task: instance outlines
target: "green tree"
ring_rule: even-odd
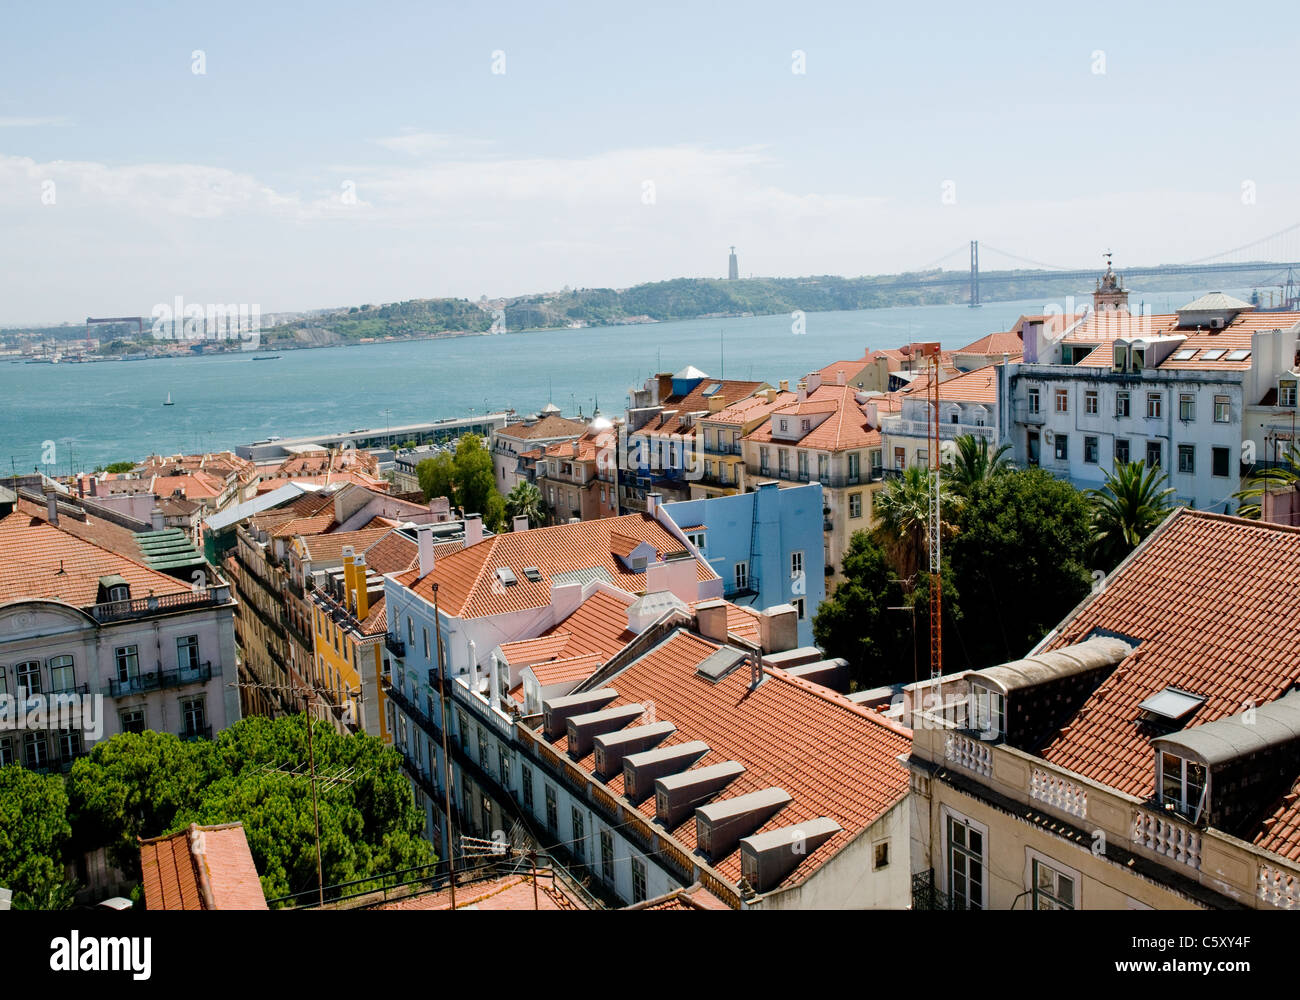
[[[1040,468],[1008,471],[976,485],[961,511],[958,532],[946,552],[961,599],[963,624],[954,643],[944,643],[947,662],[956,656],[977,668],[1021,657],[1086,594],[1091,578],[1086,560],[1091,543],[1091,509],[1086,497],[1069,484]]]
[[[467,434],[459,439],[454,456],[446,451],[417,464],[417,477],[427,500],[437,496],[447,496],[453,507],[458,507],[467,513],[480,513],[484,526],[495,532],[500,531],[504,523],[506,511],[505,502],[495,484],[495,471],[491,454],[477,435]]]
[[[1002,456],[1011,449],[1010,444],[1003,444],[990,454],[989,440],[965,433],[954,439],[955,453],[951,462],[945,465],[944,473],[954,494],[963,498],[968,497],[976,485],[1012,469],[1008,460]]]
[[[873,513],[877,519],[876,535],[897,574],[902,578],[913,577],[923,564],[928,565],[926,554],[929,546],[929,514],[930,496],[934,488],[933,473],[916,466],[905,468],[899,477],[888,479],[874,497]],[[950,533],[954,508],[954,497],[946,481],[940,478],[940,531],[945,535]]]
[[[184,742],[169,733],[122,734],[104,742],[75,764],[70,777],[75,831],[88,846],[107,845],[115,864],[139,878],[138,838],[148,838],[182,830],[191,823],[210,824],[242,821],[268,899],[316,887],[316,844],[310,781],[284,772],[300,766],[308,757],[306,715],[278,718],[250,717],[221,732],[215,741]],[[326,885],[367,878],[433,861],[432,847],[422,836],[424,818],[415,805],[397,753],[369,735],[339,735],[330,725],[318,720],[312,729],[317,774],[350,774],[350,782],[335,782],[319,787],[322,864]]]
[[[1264,494],[1286,491],[1300,483],[1300,446],[1293,444],[1277,465],[1264,469],[1253,469],[1242,490],[1233,495],[1240,503],[1238,510],[1239,516],[1255,519],[1262,517],[1262,499]]]
[[[416,466],[417,479],[427,501],[444,495],[454,507],[456,505],[455,492],[455,482],[456,472],[453,456],[448,452],[444,451],[421,461]]]
[[[75,886],[66,879],[64,850],[72,831],[68,818],[68,796],[62,775],[42,775],[17,765],[0,766],[0,885],[14,892],[13,904],[16,909],[63,909],[71,906]]]
[[[1093,507],[1094,541],[1094,554],[1101,567],[1109,572],[1153,530],[1163,521],[1173,507],[1168,497],[1176,491],[1166,486],[1167,478],[1158,465],[1147,468],[1141,461],[1118,464],[1115,469],[1107,472],[1104,487],[1088,491]]]
[[[506,513],[512,518],[522,516],[528,517],[529,527],[535,527],[543,522],[545,515],[543,498],[540,490],[535,484],[520,480],[505,498]]]

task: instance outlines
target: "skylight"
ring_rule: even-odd
[[[1190,360],[1197,353],[1197,349],[1183,349],[1174,353],[1173,360],[1178,361],[1183,361]]]
[[[541,574],[539,568],[534,566],[525,567],[523,571],[526,578],[532,582],[539,582],[541,579]]]
[[[507,567],[501,567],[496,570],[496,575],[501,584],[505,586],[510,586],[517,583],[517,579],[512,570]]]
[[[708,386],[704,391],[704,396],[711,396],[721,389],[721,383],[715,382]]]
[[[1138,708],[1144,712],[1171,721],[1180,721],[1205,702],[1205,697],[1188,693],[1172,687],[1167,687],[1139,704]]]
[[[1210,360],[1212,361],[1221,359],[1225,353],[1225,349],[1209,349],[1211,350],[1206,350],[1202,356],[1202,360]]]
[[[1233,361],[1241,361],[1247,359],[1251,353],[1250,349],[1237,349],[1230,351],[1227,355],[1226,360]]]

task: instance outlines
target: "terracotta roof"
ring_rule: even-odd
[[[617,534],[649,542],[661,555],[681,551],[684,546],[651,516],[641,513],[495,535],[445,557],[438,557],[432,573],[420,579],[417,568],[397,577],[398,582],[431,600],[431,583],[439,582],[439,606],[446,613],[469,618],[539,607],[549,604],[552,574],[597,568],[607,571],[616,586],[630,593],[642,593],[646,574],[629,571],[613,552],[612,535]],[[518,582],[502,587],[497,579],[496,569],[510,567]],[[697,580],[713,580],[717,576],[704,563],[697,563]],[[525,567],[537,567],[542,578],[535,583],[522,574]]]
[[[677,910],[681,911],[728,910],[730,907],[698,882],[689,887],[676,889],[662,896],[629,906],[624,909],[630,910]]]
[[[1023,341],[1021,333],[1017,331],[1008,331],[989,334],[956,351],[957,354],[971,353],[992,355],[1005,353],[1014,354],[1023,353]]]
[[[375,528],[348,532],[338,532],[298,536],[301,542],[305,558],[309,559],[314,563],[323,563],[342,560],[342,549],[346,546],[352,546],[356,552],[364,551],[391,531],[387,528]]]
[[[1263,705],[1285,694],[1300,678],[1300,579],[1294,569],[1300,562],[1300,530],[1180,508],[1079,609],[1050,635],[1042,647],[1045,651],[1085,639],[1094,628],[1118,633],[1137,643],[1137,649],[1115,669],[1041,753],[1046,760],[1131,795],[1154,795],[1154,759],[1149,734],[1135,724],[1139,703],[1170,685],[1205,697],[1187,728],[1239,713],[1248,701]],[[1273,851],[1300,860],[1300,835],[1283,834],[1260,832]]]
[[[809,856],[786,880],[789,885],[816,869],[906,795],[909,774],[898,758],[910,751],[910,732],[840,695],[774,669],[765,669],[764,683],[751,691],[749,670],[743,665],[713,684],[696,673],[699,664],[721,647],[689,632],[680,630],[606,681],[619,695],[608,706],[653,703],[656,720],[673,722],[677,728],[660,746],[702,740],[711,747],[697,768],[735,759],[747,769],[718,796],[722,799],[775,786],[783,789],[794,799],[756,832],[764,832],[826,815],[844,828]],[[741,878],[739,847],[724,857],[711,859],[714,866],[733,882]],[[696,825],[692,814],[669,831],[691,851],[696,850]],[[604,783],[613,796],[623,795],[623,775],[618,774]],[[637,807],[648,823],[656,812],[653,795]],[[594,749],[576,765],[589,775],[594,770]],[[557,752],[566,753],[566,737],[551,742]]]
[[[587,428],[586,422],[553,415],[548,415],[531,424],[520,423],[506,426],[495,431],[496,435],[523,441],[564,437],[573,437],[583,434]]]
[[[610,532],[610,547],[612,552],[622,558],[627,559],[635,549],[642,544],[643,540],[639,537],[626,535],[620,532]]]
[[[305,517],[293,517],[283,520],[267,532],[271,537],[287,538],[296,535],[312,535],[326,533],[335,523],[334,513],[332,509],[327,512]]]
[[[753,641],[759,641],[761,616],[758,612],[750,608],[737,605],[726,601],[726,625],[728,632]],[[691,610],[695,611],[701,602],[691,602]]]
[[[829,451],[849,450],[880,445],[881,440],[880,429],[872,427],[863,405],[856,401],[857,389],[850,385],[838,386],[823,384],[807,396],[807,401],[776,409],[767,421],[746,436],[745,440]],[[772,436],[772,422],[784,415],[794,415],[803,412],[830,412],[829,416],[798,440],[786,439],[774,440]]]
[[[140,845],[142,881],[147,910],[263,910],[268,909],[242,825],[237,822],[215,826],[190,825],[187,829],[174,834],[143,841]]]
[[[158,475],[149,480],[150,491],[160,496],[170,495],[179,489],[188,500],[198,497],[217,497],[228,487],[225,478],[200,470],[196,470],[183,475],[166,476]]]
[[[506,663],[512,666],[528,663],[538,663],[558,659],[572,635],[567,631],[556,631],[534,638],[515,641],[501,644],[502,655]]]
[[[569,895],[553,877],[539,876],[535,893],[531,876],[520,874],[457,887],[456,909],[495,910],[580,910],[588,908]],[[451,908],[450,891],[438,891],[379,905],[376,910],[447,910]]]
[[[536,663],[526,668],[532,671],[540,684],[544,686],[581,681],[595,673],[605,662],[599,654],[590,653],[577,656],[540,663]]]
[[[966,402],[993,404],[997,403],[996,375],[998,364],[991,364],[971,371],[940,380],[938,390],[941,401]],[[921,375],[908,386],[898,391],[898,395],[903,398],[927,395],[930,389],[929,375]]]
[[[377,541],[370,544],[364,551],[367,565],[372,572],[382,575],[391,573],[404,572],[418,564],[418,544],[397,531],[389,529]],[[362,531],[371,531],[377,529],[367,528]],[[435,546],[435,558],[439,554]],[[384,530],[383,526],[378,526],[380,530]]]
[[[688,438],[695,433],[695,426],[685,427],[682,417],[691,412],[702,412],[707,416],[710,406],[710,399],[720,396],[725,402],[724,409],[739,400],[751,395],[766,384],[760,381],[730,381],[705,377],[694,389],[684,395],[672,395],[661,401],[664,412],[675,411],[672,416],[665,417],[661,415],[633,433],[638,434],[678,434]],[[704,391],[715,385],[721,386],[715,393],[706,396]]]
[[[778,408],[796,402],[797,394],[789,391],[782,392],[776,391],[771,402],[765,393],[761,392],[732,404],[720,411],[701,418],[710,422],[740,425],[751,422]]]
[[[51,599],[79,607],[97,604],[100,577],[119,575],[129,583],[132,599],[192,592],[189,585],[173,577],[151,569],[120,553],[74,535],[63,528],[50,525],[43,520],[15,511],[0,521],[0,602],[30,599]]]
[[[384,596],[380,595],[377,600],[371,603],[368,615],[359,625],[359,629],[362,634],[368,636],[385,634],[387,630],[386,605]]]
[[[1094,312],[1066,339],[1067,343],[1096,341],[1098,346],[1076,365],[1110,366],[1113,357],[1112,346],[1116,339],[1152,338],[1162,336],[1181,336],[1187,339],[1157,367],[1162,370],[1249,370],[1253,361],[1250,356],[1237,360],[1227,360],[1227,354],[1235,350],[1251,350],[1251,333],[1277,329],[1288,329],[1300,321],[1300,312],[1266,312],[1246,311],[1237,314],[1225,327],[1216,331],[1179,326],[1177,313],[1148,316]],[[1186,360],[1173,360],[1178,351],[1195,349],[1197,354]],[[1206,359],[1204,353],[1218,349],[1225,353],[1217,358]]]

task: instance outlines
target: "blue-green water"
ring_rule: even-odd
[[[589,415],[596,400],[607,414],[624,410],[628,390],[655,371],[676,371],[691,363],[714,377],[776,381],[791,379],[836,360],[858,358],[868,349],[897,346],[912,340],[938,340],[947,348],[958,348],[990,332],[1008,329],[1019,315],[1043,312],[1044,301],[989,303],[978,309],[952,305],[806,314],[806,333],[796,335],[786,315],[455,338],[283,352],[278,360],[257,362],[248,354],[89,364],[16,364],[0,360],[0,469],[57,473],[158,453],[226,449],[274,434],[284,437],[421,422],[512,406],[526,414],[552,400],[568,414],[580,407]],[[1147,298],[1155,312],[1166,312],[1200,293],[1159,293]],[[49,441],[54,441],[54,466],[47,465]],[[175,406],[161,405],[170,392]]]

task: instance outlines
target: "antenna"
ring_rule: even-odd
[[[941,694],[943,666],[942,650],[941,581],[941,537],[940,479],[941,473],[940,448],[939,384],[941,369],[941,350],[939,342],[919,344],[920,357],[929,359],[930,383],[927,387],[930,405],[928,434],[929,440],[928,466],[933,475],[928,501],[929,601],[931,664],[930,676],[936,707],[942,704]]]

